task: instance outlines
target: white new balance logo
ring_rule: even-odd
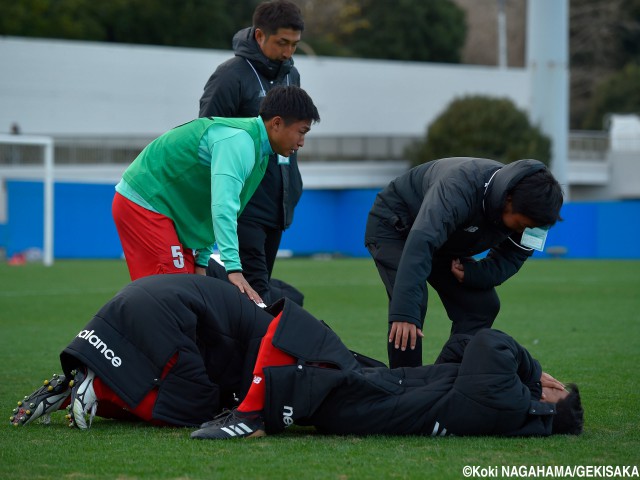
[[[245,423],[240,423],[236,425],[230,425],[227,427],[222,427],[221,429],[230,436],[233,437],[240,435],[241,436],[255,432],[249,427]]]

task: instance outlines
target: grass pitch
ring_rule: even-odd
[[[36,424],[17,428],[9,426],[8,418],[18,399],[34,390],[43,379],[60,370],[58,354],[100,307],[129,280],[122,261],[58,261],[51,269],[33,264],[18,267],[0,266],[0,408],[6,416],[5,428],[0,428],[0,479],[132,479],[136,478],[171,479],[229,478],[320,479],[417,478],[464,479],[463,466],[474,466],[502,477],[502,466],[640,466],[640,262],[538,260],[527,262],[519,274],[499,288],[503,308],[494,326],[514,336],[540,360],[545,370],[562,380],[580,384],[585,410],[585,433],[579,437],[522,438],[338,437],[316,435],[314,429],[293,427],[283,434],[262,439],[218,442],[189,440],[191,429],[151,427],[142,423],[127,423],[97,418],[88,433],[67,428],[63,411],[53,415],[51,425]],[[290,259],[277,262],[275,276],[293,284],[306,294],[305,307],[332,327],[352,349],[386,360],[386,295],[370,259],[329,260]],[[425,362],[431,362],[448,336],[450,324],[436,295],[432,295],[425,330]]]

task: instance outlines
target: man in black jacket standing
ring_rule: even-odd
[[[452,322],[451,334],[473,334],[483,328],[491,327],[499,311],[500,303],[495,288],[516,273],[533,253],[533,248],[541,249],[547,229],[558,221],[563,200],[561,187],[544,164],[535,160],[520,160],[506,165],[492,160],[476,158],[445,158],[420,165],[394,180],[377,195],[367,221],[365,236],[365,244],[373,258],[389,297],[388,324],[388,352],[390,368],[422,365],[421,336],[427,309],[427,282],[436,290]],[[488,256],[477,262],[471,257],[488,250]]]
[[[278,85],[300,85],[300,77],[292,58],[305,26],[300,9],[289,0],[275,0],[257,5],[253,17],[253,26],[238,31],[232,40],[235,57],[219,65],[206,84],[200,102],[200,117],[214,116],[225,117],[253,117],[258,114],[260,103],[270,89]],[[292,224],[294,210],[302,193],[302,181],[297,162],[296,153],[287,158],[275,154],[270,157],[266,172],[260,185],[238,220],[239,250],[244,276],[267,304],[277,299],[271,298],[269,282],[283,231]]]

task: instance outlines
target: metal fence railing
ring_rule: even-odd
[[[610,140],[608,132],[602,131],[571,131],[569,135],[569,147],[568,145],[569,157],[572,160],[580,160],[603,161],[610,146]]]
[[[305,139],[305,147],[299,151],[299,161],[305,162],[352,161],[405,161],[404,152],[406,147],[420,138],[408,136],[311,136]],[[129,164],[153,138],[141,136],[101,137],[83,137],[66,136],[54,137],[55,161],[56,165],[76,165]],[[569,159],[577,160],[603,161],[609,146],[608,132],[572,131],[569,136]],[[16,144],[0,144],[0,166],[18,165],[22,166],[42,164],[42,153],[39,148],[31,145],[23,145],[16,142]]]

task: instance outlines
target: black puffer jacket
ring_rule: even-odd
[[[440,357],[441,364],[410,368],[389,369],[384,366],[364,367],[359,355],[349,351],[331,330],[292,302],[286,301],[273,307],[282,309],[282,316],[273,340],[273,345],[298,359],[295,365],[265,368],[266,393],[265,420],[268,431],[277,432],[292,424],[313,425],[323,432],[332,434],[437,435],[550,435],[555,404],[540,403],[541,387],[539,381],[542,371],[539,363],[511,337],[497,330],[485,329],[472,336],[454,335],[445,346]]]
[[[272,61],[265,56],[255,40],[253,28],[246,28],[236,33],[233,39],[233,49],[236,56],[218,66],[205,85],[203,94],[200,100],[200,117],[216,116],[223,117],[254,117],[258,115],[261,101],[270,89],[279,85],[300,85],[300,76],[292,59],[284,62]],[[289,158],[289,164],[279,164],[277,155],[271,155],[264,179],[243,212],[241,216],[272,228],[287,229],[293,221],[293,212],[302,194],[302,181],[297,162],[297,154],[292,154]]]
[[[451,258],[470,257],[490,249],[486,258],[478,262],[465,264],[465,287],[487,289],[500,284],[516,273],[533,251],[520,245],[521,234],[510,232],[502,222],[502,214],[508,192],[524,177],[547,167],[537,160],[520,160],[506,165],[492,160],[476,158],[445,158],[420,165],[394,180],[377,195],[370,213],[407,236],[395,283],[389,310],[389,321],[405,321],[420,326],[422,319],[420,313],[421,286],[426,282],[430,274],[434,257]]]
[[[61,363],[66,376],[78,365],[86,365],[130,406],[134,409],[151,389],[158,387],[158,397],[153,409],[153,418],[177,425],[197,426],[210,419],[224,407],[233,407],[233,394],[243,397],[250,385],[254,365],[261,339],[273,317],[257,307],[228,282],[198,275],[159,275],[142,278],[127,285],[106,304],[98,312],[61,354]],[[177,353],[179,359],[163,379],[161,375],[166,364]]]

